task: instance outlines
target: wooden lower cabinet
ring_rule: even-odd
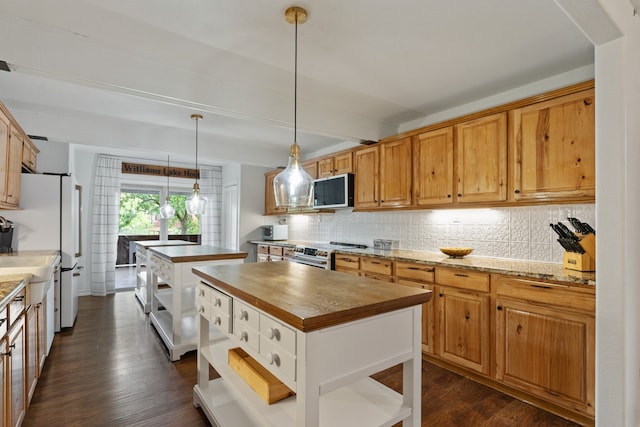
[[[590,416],[594,416],[595,400],[595,297],[589,291],[556,284],[499,276],[496,280],[496,379],[504,383],[568,409]]]
[[[360,258],[360,274],[373,279],[392,282],[394,281],[393,274],[393,262],[389,259],[378,257],[368,257],[364,256]]]
[[[38,374],[39,357],[37,348],[38,346],[38,315],[36,305],[30,305],[26,313],[26,379],[27,401],[27,405],[31,400],[37,384]]]
[[[438,347],[437,354],[440,358],[485,375],[489,375],[490,363],[490,350],[491,346],[490,335],[490,295],[447,287],[439,286],[436,290],[438,298],[438,324],[437,328],[438,338]]]
[[[7,406],[9,426],[14,427],[21,425],[26,412],[26,362],[25,327],[24,316],[21,316],[13,325],[8,334],[8,342],[7,355],[5,361],[8,365],[7,370]]]
[[[360,257],[355,255],[339,254],[335,254],[334,265],[335,271],[339,271],[355,275],[360,275]]]

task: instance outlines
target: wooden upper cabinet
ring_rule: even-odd
[[[445,128],[423,133],[416,136],[413,143],[413,176],[414,204],[420,206],[436,204],[445,204],[453,202],[454,180],[453,165],[453,127]]]
[[[380,161],[379,183],[380,195],[380,207],[393,207],[410,206],[412,202],[412,137],[407,137],[396,141],[382,143],[379,145]]]
[[[273,182],[276,175],[283,170],[278,169],[265,174],[265,209],[264,214],[267,215],[283,214],[286,213],[286,208],[279,207],[281,208],[276,207],[275,199],[275,195],[273,186]]]
[[[334,161],[333,157],[327,157],[321,159],[317,161],[318,169],[318,178],[323,178],[335,175],[334,174]]]
[[[19,206],[20,200],[20,184],[22,165],[22,149],[24,137],[17,129],[12,128],[9,144],[8,161],[8,170],[6,188],[6,203],[15,207]]]
[[[318,178],[321,178],[353,172],[353,155],[351,151],[348,151],[331,156],[322,158],[318,160]]]
[[[354,153],[355,186],[355,197],[354,204],[355,208],[367,208],[378,207],[379,203],[378,171],[379,169],[379,158],[378,145],[359,150]]]
[[[302,162],[301,165],[306,172],[314,179],[318,179],[318,163],[315,161],[309,161],[305,162]]]
[[[457,181],[456,195],[459,203],[487,202],[502,201],[506,200],[507,192],[507,113],[499,113],[460,124],[455,126]]]
[[[7,184],[9,172],[8,173],[9,159],[9,147],[11,123],[9,119],[1,109],[0,111],[0,202],[6,202],[7,190]]]
[[[39,150],[28,137],[23,139],[22,152],[22,166],[31,172],[36,172],[37,168],[37,157]]]
[[[513,200],[560,199],[581,199],[590,201],[595,200],[595,109],[594,90],[591,89],[513,110],[511,113],[513,149]]]

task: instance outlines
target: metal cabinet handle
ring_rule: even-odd
[[[7,318],[4,318],[0,319],[0,326],[2,326],[7,320]]]
[[[463,277],[470,277],[467,274],[455,273],[454,272],[454,276]]]

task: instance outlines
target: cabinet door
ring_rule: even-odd
[[[16,427],[22,424],[26,409],[25,401],[26,391],[26,372],[25,335],[24,315],[14,325],[9,333],[9,350],[10,354],[9,358],[8,381],[8,407],[10,423],[10,427]]]
[[[380,207],[386,207],[407,206],[411,205],[412,200],[411,196],[412,184],[412,138],[408,137],[396,141],[380,144],[379,148],[380,158],[379,183],[380,193]]]
[[[379,161],[378,147],[374,146],[356,151],[354,155],[355,171],[355,197],[354,204],[355,208],[367,208],[378,207],[379,201],[378,177]]]
[[[311,161],[307,162],[301,163],[301,165],[306,172],[314,179],[318,178],[318,163],[315,161]]]
[[[276,175],[282,171],[280,170],[276,170],[265,174],[265,215],[282,214],[286,213],[286,208],[282,207],[276,207],[275,196],[273,185],[273,182]]]
[[[438,355],[443,359],[485,375],[489,375],[490,337],[489,306],[489,296],[481,294],[442,287],[438,287],[438,326],[439,342]]]
[[[579,199],[595,200],[595,108],[594,89],[588,90],[514,110],[512,114],[512,128],[514,145],[513,156],[514,192],[513,196],[515,200]]]
[[[27,402],[27,406],[30,401],[36,388],[37,380],[38,355],[37,346],[38,341],[37,336],[37,311],[35,305],[31,305],[26,313],[26,334],[27,338],[26,343],[26,372]]]
[[[353,173],[353,160],[352,152],[349,151],[344,153],[338,154],[333,157],[333,169],[334,175],[338,175],[348,173]]]
[[[322,178],[332,176],[334,175],[334,161],[333,157],[329,157],[321,159],[317,162],[318,166],[318,178]]]
[[[510,385],[552,401],[557,404],[592,415],[594,414],[594,390],[595,318],[586,314],[574,313],[565,309],[554,309],[531,303],[503,298],[498,298],[496,316],[496,378]]]
[[[506,200],[507,166],[507,142],[506,113],[500,113],[460,124],[455,126],[457,181],[457,198],[459,203],[488,202]]]
[[[453,202],[454,180],[453,165],[453,127],[447,127],[418,135],[414,140],[413,163],[413,173],[414,202],[417,205],[448,204]]]
[[[20,201],[20,184],[22,161],[22,154],[23,136],[17,131],[12,128],[9,147],[8,166],[7,187],[6,202],[11,205],[18,206]]]
[[[0,112],[0,202],[6,202],[7,196],[7,185],[9,172],[8,168],[9,162],[9,151],[10,129],[10,120],[1,109]]]
[[[435,298],[432,297],[432,299],[426,303],[422,303],[422,352],[429,354],[434,355],[435,317],[435,309],[434,311]],[[428,284],[417,282],[402,278],[398,278],[396,283],[433,291],[435,287],[431,284]]]

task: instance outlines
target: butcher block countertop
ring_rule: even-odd
[[[206,266],[193,268],[193,272],[222,291],[255,307],[303,332],[308,332],[424,303],[431,299],[433,292],[406,286],[399,286],[363,277],[286,262],[272,262],[270,263],[247,263],[239,265]]]
[[[143,246],[141,247],[148,248],[158,246],[170,246],[193,245],[197,245],[197,243],[184,240],[140,240],[132,242],[136,245]]]
[[[24,287],[28,285],[31,278],[31,274],[12,274],[10,275],[4,275],[0,276],[0,310],[2,310]]]
[[[173,246],[151,247],[148,249],[150,252],[168,260],[173,263],[181,263],[205,261],[236,259],[243,259],[247,257],[249,253],[242,251],[238,251],[226,248],[203,245],[183,245],[181,246]]]

